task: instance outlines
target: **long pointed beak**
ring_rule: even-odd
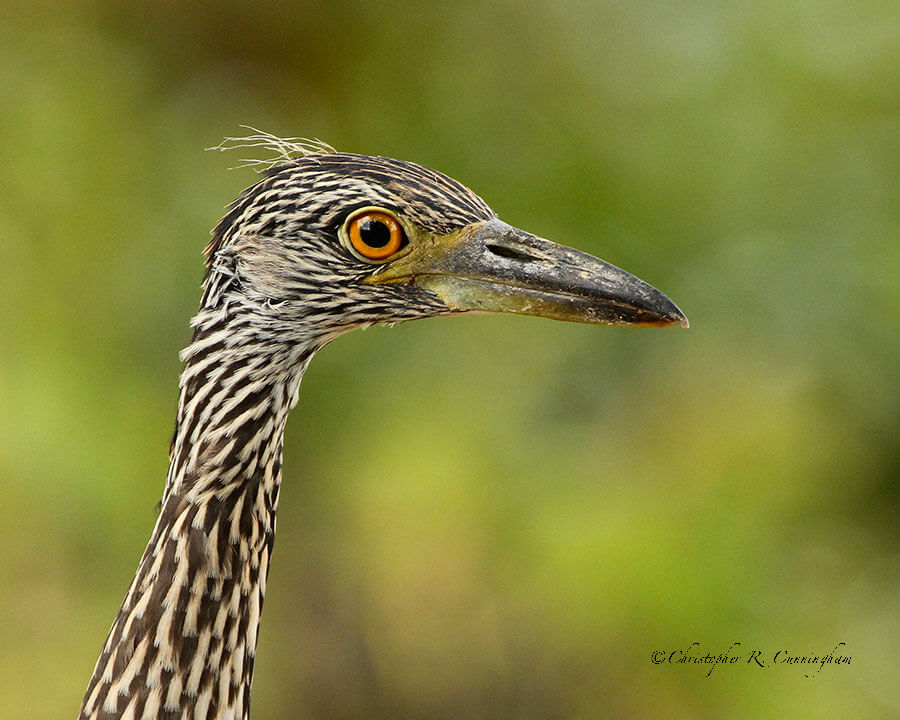
[[[407,254],[381,267],[364,281],[371,284],[394,283],[415,284],[437,294],[450,310],[512,313],[541,316],[560,320],[615,325],[659,327],[675,324],[688,327],[688,320],[678,307],[663,293],[636,277],[598,258],[535,236],[495,219],[474,224],[448,235],[427,237],[416,243]]]

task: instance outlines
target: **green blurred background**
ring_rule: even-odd
[[[444,319],[348,335],[314,360],[288,427],[278,538],[260,640],[253,701],[255,718],[520,719],[854,717],[900,717],[900,551],[897,543],[900,397],[900,19],[891,0],[758,3],[701,1],[624,3],[553,0],[514,3],[42,2],[0,2],[0,718],[74,718],[103,639],[148,539],[165,475],[180,362],[202,275],[202,248],[225,203],[255,179],[252,170],[227,171],[242,156],[202,152],[247,124],[279,134],[319,137],[344,150],[400,157],[438,168],[476,189],[506,221],[621,265],[669,293],[692,320],[691,330],[629,331],[502,316]],[[651,664],[651,653],[685,648],[696,641],[704,652],[820,654],[845,641],[850,667],[757,667]]]

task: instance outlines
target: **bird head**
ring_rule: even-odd
[[[209,247],[203,309],[241,308],[269,328],[277,326],[281,337],[315,334],[326,341],[353,328],[456,313],[495,312],[525,314],[586,323],[654,327],[688,323],[686,317],[668,297],[640,279],[598,258],[535,236],[501,221],[479,196],[449,177],[417,164],[386,158],[334,152],[313,152],[272,167],[236,200],[214,231]]]

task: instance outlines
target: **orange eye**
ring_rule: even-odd
[[[392,256],[404,246],[406,241],[403,229],[396,217],[385,211],[372,209],[365,209],[349,219],[346,226],[347,238],[352,249],[363,259],[374,261],[382,261]]]

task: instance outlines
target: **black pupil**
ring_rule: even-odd
[[[367,245],[374,248],[379,248],[383,247],[389,243],[391,239],[391,230],[385,223],[378,220],[368,219],[364,219],[359,228],[360,239]]]

